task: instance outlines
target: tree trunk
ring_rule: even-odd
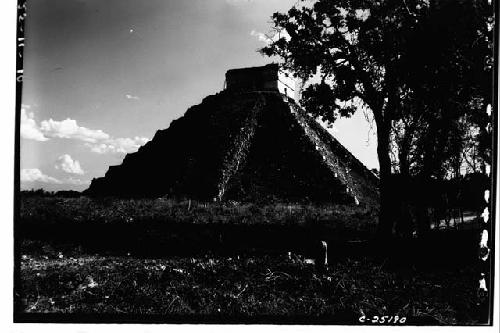
[[[387,239],[392,237],[394,223],[393,216],[391,212],[391,162],[389,153],[390,127],[381,122],[381,124],[377,124],[377,151],[380,169],[380,183],[379,187],[380,195],[380,209],[379,214],[378,235],[380,239]]]
[[[397,216],[394,216],[396,233],[400,236],[407,238],[409,238],[414,230],[413,221],[410,211],[411,200],[410,193],[411,189],[410,188],[411,181],[410,180],[410,172],[409,153],[410,149],[409,144],[409,137],[406,137],[398,148],[399,148],[399,176],[396,187],[392,189],[392,193],[397,190],[397,194],[395,202],[398,206]]]
[[[431,173],[424,170],[422,173],[417,179],[418,184],[415,189],[417,196],[416,204],[417,236],[421,238],[426,236],[430,230],[430,226],[431,218],[429,214],[429,208],[439,200],[433,200],[436,194],[442,190],[431,180]]]

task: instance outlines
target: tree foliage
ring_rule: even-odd
[[[390,190],[388,185],[391,174],[390,145],[391,126],[402,101],[401,97],[407,88],[400,72],[407,70],[408,45],[411,41],[418,25],[418,12],[427,9],[427,1],[409,0],[405,2],[393,1],[342,0],[336,1],[319,0],[313,3],[302,1],[303,6],[299,9],[295,7],[291,8],[287,14],[277,13],[273,14],[273,21],[280,38],[262,50],[263,54],[280,56],[284,61],[284,67],[290,70],[303,80],[311,79],[315,74],[321,75],[321,82],[312,84],[304,93],[303,103],[311,114],[333,122],[341,114],[351,115],[353,110],[341,111],[345,105],[362,104],[370,108],[377,127],[377,151],[380,168],[380,204],[379,231],[381,235],[388,235],[392,233],[393,221],[390,212]]]
[[[491,75],[484,67],[484,59],[490,52],[486,19],[491,13],[491,7],[484,1],[426,0],[335,0],[318,0],[314,2],[303,0],[286,13],[275,13],[272,17],[277,39],[261,50],[264,55],[279,56],[283,61],[282,66],[304,81],[310,83],[302,92],[301,103],[311,115],[332,123],[339,117],[350,117],[358,106],[363,106],[370,110],[377,127],[377,151],[380,168],[380,232],[384,235],[391,234],[394,220],[390,213],[390,191],[389,182],[393,169],[429,176],[442,175],[444,170],[465,147],[461,138],[473,120],[480,123],[479,112],[484,110],[491,84],[488,80]]]
[[[409,45],[408,60],[408,69],[402,73],[409,88],[408,93],[393,124],[394,143],[398,149],[397,167],[401,173],[429,177],[443,178],[451,173],[458,175],[468,150],[474,149],[475,143],[480,142],[478,128],[487,120],[486,105],[491,101],[492,81],[491,66],[487,65],[491,53],[492,32],[487,23],[492,9],[483,2],[475,1],[441,1],[432,2],[426,15],[421,16],[418,31]],[[480,158],[479,153],[467,154],[477,162]]]

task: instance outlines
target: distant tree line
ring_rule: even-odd
[[[43,189],[39,188],[41,189],[37,189],[23,190],[20,192],[21,196],[26,197],[69,197],[67,198],[74,197],[78,197],[82,196],[82,193],[77,191],[71,190],[51,191],[47,191]]]

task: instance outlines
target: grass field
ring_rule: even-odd
[[[21,263],[22,299],[24,311],[28,313],[164,315],[168,318],[191,314],[192,319],[219,316],[219,320],[238,318],[242,320],[259,320],[260,316],[276,316],[292,322],[298,319],[313,323],[322,320],[355,323],[361,315],[393,316],[408,317],[408,324],[473,324],[478,320],[474,316],[474,276],[470,270],[462,269],[437,273],[411,270],[392,270],[379,263],[368,260],[348,260],[336,263],[325,273],[319,273],[298,258],[289,259],[283,256],[263,256],[172,258],[136,258],[93,255],[89,256],[67,257],[63,254],[56,258],[24,256]]]
[[[90,251],[124,253],[155,256],[168,254],[183,255],[203,254],[208,250],[222,252],[252,249],[269,250],[295,250],[293,245],[322,236],[345,240],[365,239],[372,235],[376,225],[376,212],[365,207],[353,207],[341,205],[323,206],[302,206],[290,204],[272,204],[265,206],[259,206],[252,204],[236,204],[204,203],[186,200],[180,202],[164,199],[143,199],[139,200],[74,198],[42,197],[23,197],[21,200],[20,217],[17,223],[18,238],[23,239],[42,240],[47,242],[70,247],[81,246]]]
[[[267,205],[259,205],[248,203],[209,203],[190,200],[177,201],[165,198],[153,199],[123,199],[113,198],[93,199],[86,197],[72,198],[33,196],[21,196],[21,222],[26,223],[30,222],[47,224],[60,222],[67,223],[119,223],[126,224],[136,222],[143,222],[160,221],[164,223],[217,224],[240,224],[249,225],[262,224],[285,225],[302,225],[312,221],[345,229],[351,231],[370,232],[374,230],[377,213],[376,209],[371,209],[363,205],[358,206],[346,205],[301,205],[290,203],[271,203]]]
[[[138,321],[191,322],[357,323],[361,316],[392,316],[407,317],[407,324],[477,324],[481,320],[476,301],[477,273],[467,260],[463,264],[443,265],[446,259],[428,266],[401,251],[392,259],[380,259],[369,247],[357,252],[341,244],[355,244],[372,232],[376,215],[363,207],[351,208],[344,206],[320,207],[288,205],[272,205],[265,207],[250,205],[227,205],[161,200],[104,200],[30,197],[21,199],[21,214],[16,226],[19,258],[19,278],[16,285],[16,309],[19,320],[30,320],[30,315],[60,315],[78,321],[88,314],[91,321],[117,316],[126,322],[138,316]],[[330,263],[327,272],[321,272],[305,262],[300,246],[309,238],[328,238]],[[421,247],[437,253],[428,242]],[[456,244],[463,244],[464,239],[457,239]],[[35,317],[42,321],[52,317]],[[455,255],[453,250],[443,256]]]

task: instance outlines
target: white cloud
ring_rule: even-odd
[[[61,121],[57,121],[52,119],[44,120],[38,125],[34,119],[34,113],[27,113],[25,109],[21,109],[21,136],[26,139],[30,139],[40,141],[46,141],[53,138],[59,138],[79,140],[85,142],[86,147],[90,147],[91,151],[99,154],[110,153],[129,153],[135,151],[142,145],[150,140],[144,137],[124,138],[114,138],[108,134],[101,130],[90,129],[79,125],[76,120],[68,118]],[[78,165],[78,168],[69,168],[68,170],[78,171],[80,167],[79,163],[75,161]],[[139,97],[127,95],[134,99]],[[58,166],[63,170],[62,164]],[[70,172],[72,173],[81,174],[78,172]],[[67,155],[71,161],[71,157]]]
[[[70,177],[70,178],[65,181],[65,183],[73,185],[90,185],[90,180],[82,180]]]
[[[60,184],[63,183],[59,180],[55,178],[49,176],[42,173],[39,169],[34,168],[32,169],[22,169],[20,175],[21,182],[38,182],[49,183]]]
[[[137,96],[132,95],[128,94],[127,94],[124,96],[128,99],[138,100],[141,99]]]
[[[78,139],[87,142],[96,142],[99,140],[107,140],[110,136],[106,133],[101,130],[94,130],[79,126],[75,120],[68,118],[61,121],[55,121],[51,119],[42,121],[40,126],[40,130],[46,137],[57,138]]]
[[[290,37],[286,31],[283,31],[279,33],[274,33],[274,35],[271,35],[256,31],[257,30],[252,30],[249,34],[257,39],[257,40],[266,44],[269,44],[273,42],[278,40],[278,39],[283,37],[289,41]]]
[[[79,161],[75,160],[73,160],[71,156],[67,154],[64,154],[58,158],[57,163],[55,166],[56,169],[61,170],[62,170],[67,173],[74,174],[84,174],[84,172],[80,165]]]
[[[270,43],[272,40],[272,38],[265,35],[264,33],[256,31],[257,30],[252,30],[250,33],[251,36],[255,37],[260,41],[266,43]]]
[[[48,140],[40,130],[34,118],[34,115],[31,111],[30,113],[26,112],[26,108],[23,107],[21,110],[21,116],[20,131],[21,137],[25,139],[29,139],[37,141],[46,141]]]
[[[82,185],[89,185],[91,180],[83,180],[71,177],[62,181],[53,177],[51,177],[45,174],[40,170],[36,168],[30,169],[22,169],[20,174],[21,182],[24,183],[40,182],[50,184],[59,184]]]
[[[128,153],[136,151],[140,147],[150,140],[144,137],[135,137],[133,138],[113,138],[94,144],[87,144],[91,149],[91,151],[99,154],[112,153]]]

